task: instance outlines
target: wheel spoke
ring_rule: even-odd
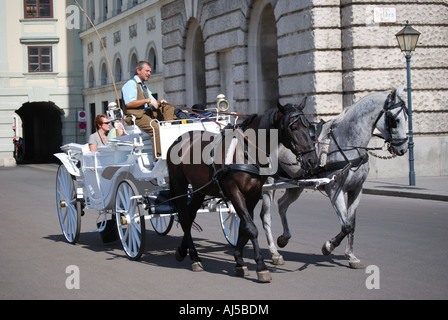
[[[76,193],[75,180],[62,164],[58,169],[56,181],[56,194],[57,208],[60,225],[63,233],[66,239],[69,243],[76,243],[80,232],[80,221],[81,211],[78,207]]]
[[[139,204],[136,200],[131,198],[135,196],[135,189],[129,182],[123,181],[119,186],[117,190],[115,204],[115,211],[119,232],[119,233],[123,248],[128,256],[132,259],[139,259],[143,251],[144,237],[145,228],[144,225],[144,219],[140,218]],[[122,217],[126,222],[124,223],[121,222]]]
[[[221,225],[224,235],[229,243],[233,246],[235,246],[237,242],[238,238],[238,233],[239,229],[240,221],[239,217],[236,214],[233,208],[233,206],[229,206],[230,211],[222,211],[221,209],[219,213],[221,221]]]

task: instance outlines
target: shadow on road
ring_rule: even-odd
[[[181,236],[173,236],[169,235],[161,236],[152,231],[147,231],[146,236],[145,251],[140,261],[134,261],[137,263],[165,268],[191,270],[191,262],[188,255],[183,262],[178,262],[175,258],[175,250],[179,245],[181,241]],[[325,268],[344,267],[348,267],[347,258],[342,255],[333,255],[325,256],[321,254],[293,252],[281,250],[287,265],[281,266],[273,265],[268,249],[262,249],[262,253],[270,271],[274,274],[281,273],[301,272],[312,266]],[[204,272],[221,275],[226,274],[234,277],[234,270],[235,264],[233,256],[235,250],[229,244],[221,242],[212,241],[204,238],[194,237],[195,244],[204,267]],[[106,253],[111,256],[106,260],[127,259],[119,240],[111,243],[103,243],[99,235],[95,232],[85,232],[80,235],[78,243],[76,245],[95,252],[101,252]],[[245,261],[251,273],[255,273],[256,265],[253,259],[253,247],[249,244],[245,246],[244,255]],[[43,238],[56,242],[67,242],[62,234],[57,235],[50,235]],[[301,265],[297,268],[291,268],[291,262]],[[257,280],[250,278],[245,279],[255,281]]]

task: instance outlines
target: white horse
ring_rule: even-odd
[[[321,187],[327,194],[339,218],[341,225],[341,232],[332,239],[325,242],[322,248],[322,254],[329,255],[347,235],[348,241],[345,252],[351,268],[365,268],[353,252],[353,243],[355,227],[356,210],[360,201],[363,185],[369,172],[368,153],[368,144],[376,127],[388,144],[388,149],[391,154],[402,156],[407,152],[407,109],[402,99],[403,86],[391,92],[369,94],[350,107],[343,110],[338,117],[326,123],[322,122],[317,126],[316,138],[317,150],[320,163],[318,170],[311,173],[303,170],[297,162],[294,155],[288,149],[279,147],[279,166],[281,170],[280,176],[295,179],[301,179],[311,175],[315,177],[339,177],[332,182]],[[263,195],[262,209],[260,214],[274,264],[283,264],[284,260],[276,248],[271,231],[271,220],[270,207],[273,197],[273,191],[265,191]],[[304,188],[286,189],[285,193],[278,201],[278,206],[284,230],[282,235],[278,238],[277,243],[280,247],[285,247],[291,237],[286,216],[288,206],[299,197]],[[266,183],[272,183],[275,179],[270,177]]]

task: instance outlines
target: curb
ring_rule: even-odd
[[[396,197],[407,198],[427,200],[442,201],[448,202],[448,195],[427,194],[423,193],[417,193],[401,191],[391,190],[381,190],[369,188],[363,188],[363,194],[376,195]]]

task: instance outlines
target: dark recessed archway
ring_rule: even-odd
[[[23,104],[16,112],[21,118],[22,122],[24,148],[23,163],[39,163],[56,162],[56,158],[52,154],[60,152],[60,147],[63,141],[62,132],[61,109],[51,102],[35,102]]]

